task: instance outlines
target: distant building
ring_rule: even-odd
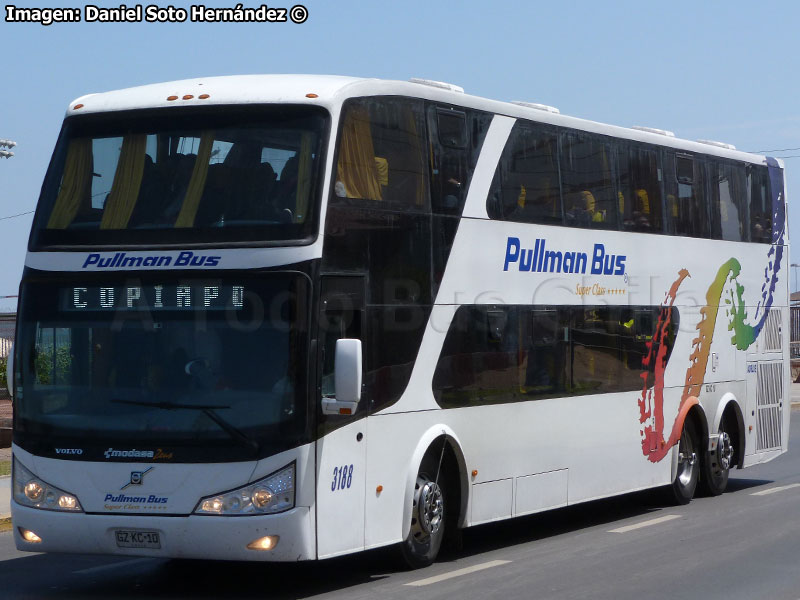
[[[15,334],[16,313],[0,313],[0,359],[7,357],[10,352],[14,340]]]

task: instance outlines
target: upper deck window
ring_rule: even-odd
[[[709,202],[706,196],[704,163],[702,158],[668,151],[665,157],[667,166],[665,187],[667,232],[673,235],[707,238],[711,237],[711,218]]]
[[[426,147],[423,105],[421,101],[401,98],[382,97],[349,100],[344,109],[340,136],[333,198],[369,200],[382,203],[383,208],[414,209],[425,209],[427,204]]]
[[[560,177],[558,167],[558,140],[557,133],[536,125],[518,123],[514,128],[499,163],[492,186],[493,193],[487,206],[490,217],[513,221],[549,224],[561,224],[563,219],[561,203]]]
[[[252,242],[272,243],[307,240],[313,235],[318,203],[322,142],[327,125],[325,113],[316,109],[285,106],[217,107],[211,110],[176,109],[119,114],[110,113],[69,118],[65,124],[43,189],[32,238],[33,247]]]
[[[769,185],[769,176],[766,168],[757,166],[747,166],[747,185],[749,197],[751,241],[765,243],[771,243],[773,226],[772,219],[773,211],[771,193]]]

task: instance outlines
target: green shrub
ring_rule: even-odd
[[[35,360],[35,367],[37,382],[41,384],[47,385],[53,382],[53,356],[52,351],[48,351],[38,350]],[[68,381],[71,368],[71,356],[68,347],[60,347],[56,349],[55,367],[56,373],[55,381],[62,384]]]

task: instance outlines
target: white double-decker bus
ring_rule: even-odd
[[[85,96],[70,104],[40,196],[20,291],[17,340],[9,375],[15,402],[12,512],[16,545],[20,550],[269,561],[320,559],[398,543],[412,567],[434,561],[444,538],[462,528],[662,485],[681,503],[689,502],[697,489],[716,496],[725,490],[730,470],[768,461],[786,451],[789,424],[788,247],[782,163],[717,143],[683,141],[664,131],[609,126],[564,116],[548,106],[473,98],[454,85],[425,81],[398,82],[338,77],[274,75],[188,80]]]

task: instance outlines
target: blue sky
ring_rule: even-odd
[[[324,73],[399,79],[422,77],[458,83],[469,93],[505,100],[519,99],[555,105],[567,114],[625,126],[637,124],[674,130],[679,137],[723,140],[749,151],[800,147],[798,19],[800,6],[797,2],[601,2],[593,1],[529,2],[419,1],[393,2],[303,0],[310,13],[305,24],[130,24],[88,23],[43,25],[0,22],[0,137],[17,140],[16,157],[0,161],[0,217],[33,210],[64,112],[71,99],[83,94],[189,77],[252,73]],[[17,293],[31,219],[29,215],[0,221],[0,296]],[[789,200],[793,189],[800,189],[800,158],[787,159]],[[800,211],[790,211],[790,226],[798,224]],[[233,7],[233,2],[206,2],[206,6]],[[58,2],[58,6],[83,7],[85,2]],[[46,3],[16,2],[16,6],[53,6]],[[800,149],[775,155],[800,156]],[[791,262],[800,262],[800,255],[793,250]],[[0,311],[14,304],[0,300]],[[113,2],[98,2],[103,6],[119,6]],[[293,6],[279,1],[269,6]]]

